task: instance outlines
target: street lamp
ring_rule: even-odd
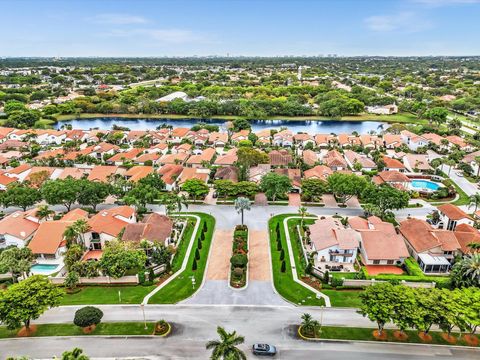
[[[142,304],[140,305],[142,310],[144,323],[144,329],[147,330],[147,326],[145,312],[145,307],[144,303],[140,303]]]
[[[321,335],[322,331],[323,315],[324,306],[325,305],[321,305],[320,310],[320,327],[319,332]]]

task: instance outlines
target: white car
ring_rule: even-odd
[[[463,172],[457,172],[456,175],[460,177],[464,177]]]

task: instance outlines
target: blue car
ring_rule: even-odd
[[[276,355],[277,351],[275,346],[267,344],[254,344],[252,347],[252,351],[254,355],[265,356],[272,356]]]

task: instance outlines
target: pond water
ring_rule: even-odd
[[[366,134],[372,131],[380,131],[387,128],[389,124],[376,121],[344,121],[328,120],[324,121],[306,120],[297,120],[293,121],[285,120],[250,120],[254,132],[265,129],[277,129],[281,127],[287,127],[294,132],[303,132],[311,134],[323,133],[328,134],[333,133],[337,134],[344,133],[351,133],[355,131],[361,134]],[[162,119],[130,118],[100,117],[99,118],[83,119],[76,119],[68,121],[62,121],[57,123],[57,128],[61,128],[64,125],[71,124],[73,128],[87,130],[97,128],[103,130],[111,129],[114,124],[128,128],[131,130],[143,130],[154,129],[163,124],[175,127],[185,127],[189,128],[200,122],[217,125],[221,128],[225,129],[226,121],[221,119]]]

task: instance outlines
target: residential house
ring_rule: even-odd
[[[293,136],[294,142],[294,143],[299,145],[302,149],[303,148],[309,144],[315,145],[315,141],[313,136],[309,134],[303,133],[298,133]]]
[[[305,171],[304,172],[304,179],[317,179],[326,181],[329,175],[333,174],[333,172],[329,167],[322,165],[318,165],[314,167]]]
[[[410,150],[416,151],[419,149],[418,148],[427,146],[429,142],[430,141],[422,136],[418,135],[417,135],[407,130],[403,130],[402,132],[401,130],[401,135],[403,143],[407,145]]]
[[[250,130],[246,129],[245,130],[241,130],[238,132],[232,134],[231,137],[231,142],[235,144],[240,142],[241,141],[248,140],[248,136],[250,132]]]
[[[168,247],[172,241],[170,237],[173,229],[173,221],[167,216],[156,213],[151,213],[144,217],[141,222],[135,223],[128,223],[125,227],[122,237],[122,241],[134,242],[138,244],[142,241],[147,241],[151,243],[161,243]]]
[[[215,147],[225,147],[225,146],[228,142],[228,134],[224,132],[212,132],[211,134],[210,132],[208,139],[208,143],[214,146]]]
[[[385,165],[384,167],[384,171],[392,171],[405,172],[406,168],[404,164],[400,161],[396,159],[387,156],[383,156],[382,159]]]
[[[127,170],[125,174],[125,178],[129,181],[133,182],[137,182],[141,179],[145,177],[154,172],[154,170],[152,166],[134,166]]]
[[[197,179],[207,183],[209,178],[210,173],[210,169],[198,168],[195,167],[191,168],[183,168],[183,170],[179,176],[178,179],[178,184],[181,185],[187,181],[188,180],[193,179]]]
[[[284,149],[280,149],[282,150],[273,150],[268,154],[269,158],[269,162],[271,166],[287,166],[293,162],[293,158],[289,151]]]
[[[365,155],[361,154],[359,154],[351,150],[345,150],[344,153],[344,157],[349,167],[353,170],[355,170],[357,166],[359,167],[361,166],[360,170],[369,171],[376,170],[377,166],[374,161],[369,158]],[[360,165],[355,165],[358,164]]]
[[[398,134],[385,134],[383,137],[383,146],[387,149],[394,149],[399,146],[402,145],[403,141],[402,140],[402,136]]]
[[[348,219],[349,226],[358,232],[361,236],[359,248],[363,264],[368,266],[381,265],[393,265],[398,266],[403,264],[405,259],[409,257],[409,253],[402,236],[397,233],[394,226],[390,223],[384,222],[378,217],[372,216],[367,219],[359,217],[352,217]]]
[[[274,169],[274,172],[280,175],[282,175],[287,176],[290,180],[292,184],[292,188],[291,191],[293,192],[297,192],[297,193],[301,192],[301,173],[300,169],[296,169],[276,168],[278,169]]]
[[[170,143],[176,144],[180,144],[190,130],[189,128],[175,128],[171,131],[170,136],[171,137],[167,139],[167,142]]]
[[[90,173],[87,178],[88,180],[93,181],[103,182],[105,183],[110,182],[112,176],[116,174],[120,173],[119,168],[118,166],[104,166],[101,165],[93,167]]]
[[[479,168],[480,161],[480,150],[468,154],[463,157],[462,162],[468,164],[472,167],[474,175],[475,174],[476,175],[480,174],[480,166]],[[479,159],[477,163],[476,159]]]
[[[16,211],[8,215],[0,220],[0,249],[10,246],[14,246],[22,248],[30,241],[40,225],[40,220],[35,215],[36,209],[24,212]]]
[[[409,190],[411,180],[407,176],[402,173],[398,171],[382,171],[372,178],[372,180],[375,184],[380,185],[385,183],[396,188],[403,190]]]
[[[157,171],[160,175],[161,175],[162,179],[165,184],[165,187],[167,191],[171,191],[175,189],[177,184],[177,180],[180,175],[183,171],[184,167],[182,165],[172,164],[168,164],[163,166]]]
[[[219,166],[231,166],[235,164],[237,162],[238,158],[237,153],[237,148],[233,148],[229,150],[224,154],[219,156],[215,159],[214,165]]]
[[[317,153],[311,150],[303,150],[302,153],[303,162],[307,165],[309,166],[313,166],[318,162],[318,158]]]
[[[440,216],[440,220],[443,225],[443,228],[447,230],[454,231],[457,226],[461,224],[466,224],[472,226],[474,225],[474,221],[472,217],[471,217],[458,207],[452,204],[448,203],[438,206],[437,208],[439,212]]]
[[[335,171],[339,171],[346,170],[348,165],[347,164],[347,163],[341,154],[336,150],[331,150],[325,155],[323,159],[323,163],[332,170]]]
[[[192,155],[186,162],[186,166],[189,167],[205,167],[211,164],[216,154],[216,152],[214,148],[207,148],[203,150],[201,154],[197,155]]]
[[[274,146],[285,147],[290,147],[294,144],[293,143],[294,140],[292,131],[291,131],[287,129],[281,131],[274,134],[273,137],[272,143]]]
[[[424,273],[446,273],[450,270],[451,264],[456,256],[460,253],[461,247],[453,231],[441,230],[435,230],[426,221],[414,218],[401,221],[399,229],[406,241],[407,248],[411,256],[416,259]]]
[[[434,169],[430,166],[429,162],[428,155],[422,154],[407,154],[403,157],[403,161],[405,166],[408,171],[413,172],[428,173],[432,171]]]

